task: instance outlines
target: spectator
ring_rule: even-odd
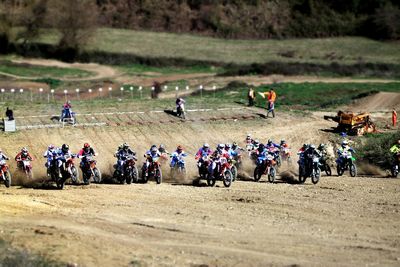
[[[13,111],[7,107],[6,111],[5,115],[6,113],[6,118],[7,116],[9,121],[13,121],[14,119],[13,115]]]
[[[267,99],[267,110],[268,108],[267,118],[269,115],[269,113],[272,113],[272,116],[275,117],[275,115],[274,108],[277,95],[276,94],[273,88],[271,88],[269,92],[265,92],[264,95]]]
[[[395,109],[396,108],[393,108],[392,113],[392,125],[395,129],[396,126],[397,120],[397,113]]]
[[[256,97],[255,92],[253,88],[250,88],[248,92],[248,98],[249,104],[247,105],[251,106],[254,106],[254,102]]]

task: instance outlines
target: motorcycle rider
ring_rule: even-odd
[[[317,150],[318,152],[321,156],[321,161],[327,161],[329,158],[329,156],[326,145],[322,143],[318,146]]]
[[[146,159],[146,161],[144,165],[145,170],[147,176],[147,170],[151,163],[153,162],[157,162],[157,161],[161,156],[161,154],[157,148],[157,146],[156,145],[152,145],[150,149],[146,152],[144,156]]]
[[[305,169],[311,170],[312,168],[313,161],[313,157],[315,156],[319,158],[321,158],[321,156],[317,150],[316,151],[316,147],[314,144],[310,144],[307,149],[303,152],[304,166],[307,168]]]
[[[166,149],[165,145],[164,144],[160,144],[159,149],[158,147],[158,151],[162,154],[169,154],[169,153]]]
[[[64,163],[66,163],[68,157],[69,158],[73,156],[69,148],[69,145],[65,144],[64,143],[59,151],[58,149],[58,158],[57,156],[58,162],[58,167],[61,167],[63,172],[65,169]]]
[[[82,149],[77,153],[78,158],[81,158],[80,167],[82,170],[87,162],[87,157],[90,157],[97,156],[96,152],[94,150],[90,145],[89,143],[84,143],[84,145]]]
[[[337,159],[340,164],[343,158],[343,154],[346,153],[350,153],[351,156],[351,153],[355,153],[355,151],[351,146],[350,148],[349,143],[347,140],[343,140],[345,141],[342,141],[341,146],[337,151],[338,155],[338,159]]]
[[[399,163],[400,159],[400,138],[397,142],[398,143],[394,145],[390,148],[390,152],[393,154],[394,160],[394,162],[396,166],[399,166],[400,162]]]
[[[3,152],[1,148],[0,149],[0,163],[2,161],[6,161],[10,159],[3,153]]]
[[[186,157],[187,155],[183,150],[183,146],[179,145],[178,146],[175,152],[171,154],[171,158],[172,158],[170,165],[171,168],[174,168],[175,166],[182,157]]]
[[[46,164],[45,162],[45,166],[47,169],[47,173],[49,176],[49,169],[51,165],[51,161],[53,160],[53,156],[56,151],[55,145],[51,144],[47,147],[49,148],[44,152],[43,157],[47,159]]]
[[[20,169],[23,165],[23,161],[33,161],[33,157],[30,154],[27,148],[25,147],[23,147],[19,153],[15,156],[15,161],[17,161],[17,165]]]
[[[72,116],[71,110],[72,106],[70,101],[68,100],[63,106],[61,117],[61,121],[62,120],[65,118],[71,118]]]
[[[118,170],[123,176],[125,168],[126,160],[128,157],[132,157],[135,160],[137,160],[136,153],[135,151],[131,149],[129,145],[127,143],[123,143],[123,144],[119,146],[114,156],[117,158],[117,166]]]
[[[303,145],[299,150],[297,153],[299,155],[299,159],[298,163],[300,166],[304,166],[305,164],[305,151],[307,151],[307,149],[308,149],[310,145],[308,144],[303,144]]]
[[[200,159],[201,161],[203,156],[207,156],[207,157],[211,155],[212,154],[212,150],[211,150],[209,145],[208,143],[204,143],[204,144],[198,151],[195,156],[195,159],[200,161]]]
[[[184,107],[185,103],[185,100],[183,98],[179,98],[179,96],[176,100],[176,108],[178,113],[180,108],[181,112],[184,112],[185,111]]]
[[[266,145],[265,144],[265,148],[273,157],[274,155],[274,159],[277,159],[279,157],[280,145],[274,143],[272,139],[269,139]]]

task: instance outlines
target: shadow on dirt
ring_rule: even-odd
[[[49,119],[53,122],[59,122],[61,117],[59,116],[53,116]]]
[[[169,115],[171,115],[177,117],[178,117],[178,115],[176,111],[172,110],[164,110],[165,113]]]

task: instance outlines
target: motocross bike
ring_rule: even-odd
[[[62,190],[64,187],[66,179],[64,175],[62,175],[63,172],[59,166],[63,164],[58,163],[62,160],[55,154],[54,153],[51,160],[49,163],[50,166],[48,166],[48,174],[51,178],[51,180],[55,182],[57,186],[58,189]]]
[[[77,169],[75,166],[75,162],[76,155],[72,154],[73,155],[67,155],[65,159],[66,161],[64,165],[64,172],[61,174],[64,176],[66,180],[70,178],[73,183],[76,184],[79,182],[79,174]]]
[[[173,155],[172,158],[172,162],[176,163],[173,165],[175,166],[171,166],[171,177],[174,177],[178,175],[185,176],[186,174],[185,162],[184,157],[187,155],[185,154],[183,155]]]
[[[207,184],[210,186],[214,186],[217,180],[222,180],[225,187],[230,187],[232,183],[233,177],[232,173],[230,169],[230,165],[229,164],[225,158],[220,158],[218,163],[217,161],[214,170],[210,170],[207,177]]]
[[[200,179],[207,179],[209,167],[210,165],[210,160],[208,156],[207,155],[203,155],[205,156],[202,156],[201,160],[198,161],[197,164],[199,172],[199,175]]]
[[[32,168],[31,160],[29,159],[21,160],[23,159],[17,159],[17,164],[18,168],[20,168],[25,174],[27,178],[28,179],[32,180],[33,179],[33,175]]]
[[[1,160],[3,161],[0,161],[0,180],[2,180],[7,188],[9,188],[11,185],[11,174],[9,168],[9,166],[7,165],[5,160]]]
[[[299,182],[303,184],[306,180],[310,176],[313,184],[317,184],[319,182],[321,174],[319,159],[321,159],[316,155],[310,155],[312,154],[308,155],[308,160],[304,160],[304,158],[302,162],[299,161]]]
[[[184,107],[182,105],[178,105],[177,108],[177,116],[185,120],[185,114]]]
[[[337,166],[337,170],[338,176],[342,176],[346,170],[349,170],[351,177],[353,177],[357,176],[357,168],[355,164],[355,159],[350,151],[344,151],[344,152],[340,154],[339,158],[336,160]]]
[[[232,174],[232,181],[235,181],[237,177],[238,171],[238,169],[236,165],[237,165],[237,161],[236,160],[231,158],[231,159],[228,160],[228,165],[229,163],[230,168],[229,168]]]
[[[324,156],[323,155],[320,159],[320,168],[321,172],[325,172],[327,176],[331,176],[332,174],[331,168],[326,157]]]
[[[114,165],[115,169],[113,176],[116,180],[117,179],[120,184],[124,184],[126,182],[127,184],[131,184],[133,182],[137,183],[138,181],[138,170],[136,166],[136,160],[133,156],[129,156],[124,159],[124,169],[122,174],[121,170],[118,168],[118,164]]]
[[[91,178],[93,178],[94,182],[99,184],[100,182],[101,184],[101,174],[100,170],[96,167],[97,161],[91,156],[85,156],[86,158],[85,162],[81,168],[83,176],[83,180],[84,184],[89,185],[90,183]]]
[[[282,161],[280,153],[280,150],[277,148],[271,148],[267,151],[269,151],[269,155],[270,153],[274,158],[274,160],[276,164],[276,168],[277,170],[280,166],[281,168]]]
[[[263,174],[268,176],[268,181],[272,184],[275,180],[276,174],[276,163],[274,159],[274,155],[269,154],[265,156],[259,156],[256,163],[256,167],[254,170],[254,178],[257,183],[261,178]]]
[[[280,149],[280,154],[282,162],[287,162],[288,165],[291,165],[292,162],[291,157],[291,152],[289,148],[285,147],[284,147]]]
[[[156,181],[157,184],[161,184],[162,182],[162,175],[161,166],[159,162],[159,158],[154,158],[154,160],[151,156],[147,156],[148,167],[145,161],[144,165],[143,163],[142,172],[142,179],[144,183],[147,183],[149,179],[154,177]]]
[[[70,108],[64,108],[62,112],[62,115],[60,119],[60,122],[65,123],[76,124],[76,116],[75,112],[72,112]]]

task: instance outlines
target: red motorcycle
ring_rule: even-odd
[[[62,174],[62,175],[65,180],[71,178],[72,182],[76,185],[79,181],[79,176],[77,168],[76,169],[74,160],[75,162],[76,155],[72,155],[70,156],[66,156],[66,161],[64,167],[65,165],[64,171]]]
[[[209,166],[210,164],[210,160],[209,156],[204,155],[197,163],[198,168],[199,172],[200,179],[207,179]]]
[[[19,169],[23,171],[28,179],[33,179],[32,167],[31,160],[29,159],[17,159],[17,165]]]
[[[86,160],[82,168],[83,180],[86,185],[90,184],[91,177],[94,181],[96,183],[101,183],[101,175],[100,171],[97,167],[97,161],[91,156],[86,156]]]
[[[268,175],[268,180],[271,184],[275,181],[276,173],[276,162],[273,155],[267,154],[269,155],[263,156],[259,156],[257,160],[257,165],[254,171],[254,178],[257,183],[260,179],[261,179],[262,175]]]
[[[217,180],[222,180],[225,187],[230,187],[232,183],[233,179],[233,176],[231,170],[231,166],[228,162],[226,158],[222,157],[213,160],[216,165],[213,171],[209,171],[207,178],[207,184],[210,186],[214,186]]]
[[[142,168],[142,179],[144,183],[147,183],[150,178],[155,178],[157,184],[161,184],[162,182],[162,176],[161,165],[159,161],[159,158],[154,158],[154,160],[151,156],[147,156],[147,162],[144,163],[143,167]],[[149,163],[147,167],[147,163],[148,162]]]
[[[9,166],[7,165],[5,160],[1,161],[0,162],[0,180],[2,180],[7,188],[9,188],[11,185],[11,174],[9,170]]]

